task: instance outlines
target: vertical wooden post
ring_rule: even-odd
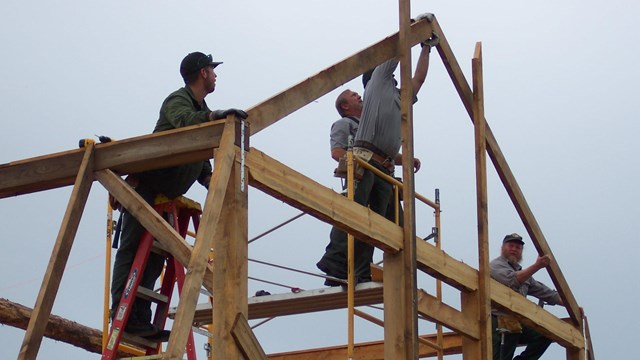
[[[205,204],[204,211],[192,253],[189,261],[177,311],[168,345],[165,354],[166,359],[182,359],[191,329],[194,313],[208,262],[208,257],[211,246],[211,237],[220,232],[222,214],[228,210],[222,206],[229,196],[229,189],[231,185],[235,154],[235,125],[232,119],[228,119],[225,126],[219,148],[215,156],[215,166]]]
[[[403,248],[398,254],[393,256],[385,254],[385,273],[389,270],[396,275],[392,280],[400,285],[397,294],[387,294],[387,285],[385,280],[385,358],[404,359],[418,359],[417,297],[416,289],[415,206],[414,172],[413,167],[414,150],[413,143],[412,103],[413,98],[410,31],[410,0],[399,0],[399,31],[398,54],[400,62],[401,82],[401,124],[402,146],[403,178],[404,185],[403,198],[404,203]],[[396,309],[388,309],[390,298],[395,295]],[[385,274],[384,278],[389,278],[391,274]]]
[[[213,282],[213,336],[214,340],[213,353],[213,359],[242,359],[243,356],[232,335],[235,320],[239,312],[248,319],[248,301],[247,297],[248,287],[248,242],[247,189],[240,186],[242,164],[238,163],[240,156],[236,156],[236,161],[233,167],[233,174],[228,185],[224,208],[224,222],[223,231],[214,234],[213,253],[214,277]]]
[[[479,303],[478,298],[478,292],[477,290],[473,292],[469,292],[461,291],[461,310],[467,319],[479,319],[479,311],[478,307]],[[482,359],[482,347],[481,340],[477,340],[464,336],[462,338],[462,352],[464,360],[475,360]]]
[[[481,350],[481,359],[487,360],[492,359],[491,324],[490,272],[489,263],[488,234],[486,154],[483,85],[482,60],[482,47],[480,42],[476,43],[474,56],[472,60],[473,82],[473,109],[475,137],[476,177],[478,242],[479,264],[478,310]]]
[[[36,359],[48,321],[72,246],[93,181],[93,174],[94,144],[90,143],[86,147],[84,156],[77,175],[75,184],[69,200],[44,278],[22,344],[18,359]]]

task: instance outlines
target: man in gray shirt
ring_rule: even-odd
[[[551,305],[564,305],[557,291],[551,289],[542,283],[535,280],[533,274],[549,265],[551,259],[548,254],[538,257],[534,264],[526,268],[522,268],[521,263],[524,243],[520,235],[514,233],[505,236],[501,250],[501,255],[490,262],[491,277],[514,290],[524,296],[531,295]],[[522,326],[507,315],[500,312],[496,309],[492,309],[493,347],[493,360],[510,360],[539,359],[546,350],[552,341],[530,328]],[[526,348],[520,355],[513,358],[517,345],[522,343],[528,344]],[[506,320],[498,322],[500,316]],[[506,326],[511,322],[516,326]],[[504,335],[504,344],[502,344],[502,335]]]
[[[355,139],[354,155],[360,157],[384,173],[392,175],[396,164],[401,165],[401,156],[398,157],[401,143],[400,128],[401,111],[400,106],[400,92],[393,74],[399,62],[394,58],[376,67],[371,75],[371,79],[366,85],[361,119]],[[384,216],[386,215],[392,192],[392,185],[371,171],[365,169],[354,194],[354,201]],[[342,279],[347,279],[347,236],[345,232],[334,229],[331,235],[331,240],[324,255],[317,264],[318,268],[330,276]],[[355,241],[354,253],[355,275],[357,283],[371,281],[370,263],[373,259],[374,247],[365,242]],[[430,47],[437,45],[437,41],[424,42],[412,81],[413,95],[417,94],[425,80],[428,68]],[[326,280],[324,285],[339,286],[340,282]],[[419,170],[420,162],[414,161],[415,170]],[[425,17],[430,20],[430,14]],[[438,39],[435,35],[431,39]]]

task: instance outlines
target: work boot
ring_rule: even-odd
[[[129,333],[129,334],[143,337],[147,337],[155,335],[159,333],[159,329],[154,325],[150,323],[140,322],[131,319],[130,318],[125,327],[125,332]]]
[[[170,330],[161,330],[154,334],[149,336],[145,336],[144,335],[145,339],[156,342],[167,342],[169,339],[171,332]]]

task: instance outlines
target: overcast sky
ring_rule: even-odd
[[[435,13],[469,81],[475,42],[483,41],[485,116],[577,300],[589,318],[595,351],[600,359],[623,359],[640,330],[634,300],[640,295],[630,269],[637,247],[638,162],[637,85],[638,3],[630,1],[461,1],[412,1],[412,16],[428,11]],[[76,148],[79,139],[99,134],[121,139],[147,134],[153,130],[163,98],[182,85],[178,70],[181,59],[190,51],[210,52],[219,62],[217,88],[206,100],[211,108],[249,108],[397,31],[397,1],[289,1],[72,1],[38,2],[6,0],[0,4],[0,95],[1,101],[0,164]],[[438,56],[433,56],[427,81],[414,108],[415,152],[424,165],[416,177],[416,190],[432,199],[436,187],[441,191],[443,250],[475,268],[477,264],[473,127]],[[0,255],[0,296],[33,308],[71,190],[66,188],[0,200]],[[333,106],[336,95],[346,88],[362,93],[361,80],[355,79],[251,138],[251,145],[328,187],[339,189],[329,154],[329,127],[338,117]],[[95,328],[101,328],[107,192],[96,182],[92,190],[52,313]],[[267,353],[346,344],[347,311],[277,318],[254,330]],[[308,216],[250,245],[249,257],[317,273],[315,265],[328,241],[329,226]],[[535,261],[535,250],[492,166],[488,164],[490,257],[497,257],[502,236],[517,231],[525,236],[525,266]],[[250,238],[300,212],[253,189],[250,193]],[[323,280],[250,263],[250,276],[305,289],[321,288]],[[95,359],[99,356],[45,338],[39,356],[44,359]],[[0,359],[16,358],[25,331],[0,325]],[[356,341],[382,340],[382,329],[357,319]],[[417,235],[426,236],[434,224],[431,210],[418,205]],[[287,288],[249,281],[250,296],[259,290],[286,294]],[[553,344],[544,358],[564,359],[564,348]],[[459,307],[459,292],[445,288],[445,302]],[[187,196],[204,203],[205,190],[196,185]],[[422,275],[419,286],[433,292],[433,281]],[[421,324],[421,333],[432,333],[433,324]],[[564,318],[567,311],[557,307],[548,310]],[[552,286],[544,270],[535,277]],[[198,355],[203,359],[202,336],[198,336]],[[381,318],[380,310],[364,309]]]

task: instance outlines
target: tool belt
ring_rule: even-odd
[[[355,142],[354,149],[354,154],[356,153],[356,149],[360,149],[369,151],[372,155],[367,158],[367,162],[372,159],[380,164],[385,168],[386,168],[389,174],[393,174],[395,168],[394,159],[386,154],[376,146],[366,141],[359,140]]]
[[[509,315],[497,315],[498,325],[498,329],[504,329],[512,333],[522,333],[522,326],[518,320],[514,317]]]
[[[334,177],[346,179],[348,171],[348,165],[347,154],[345,154],[338,160],[338,166],[334,170]],[[362,179],[364,173],[364,169],[358,162],[354,160],[354,177],[357,182]]]

